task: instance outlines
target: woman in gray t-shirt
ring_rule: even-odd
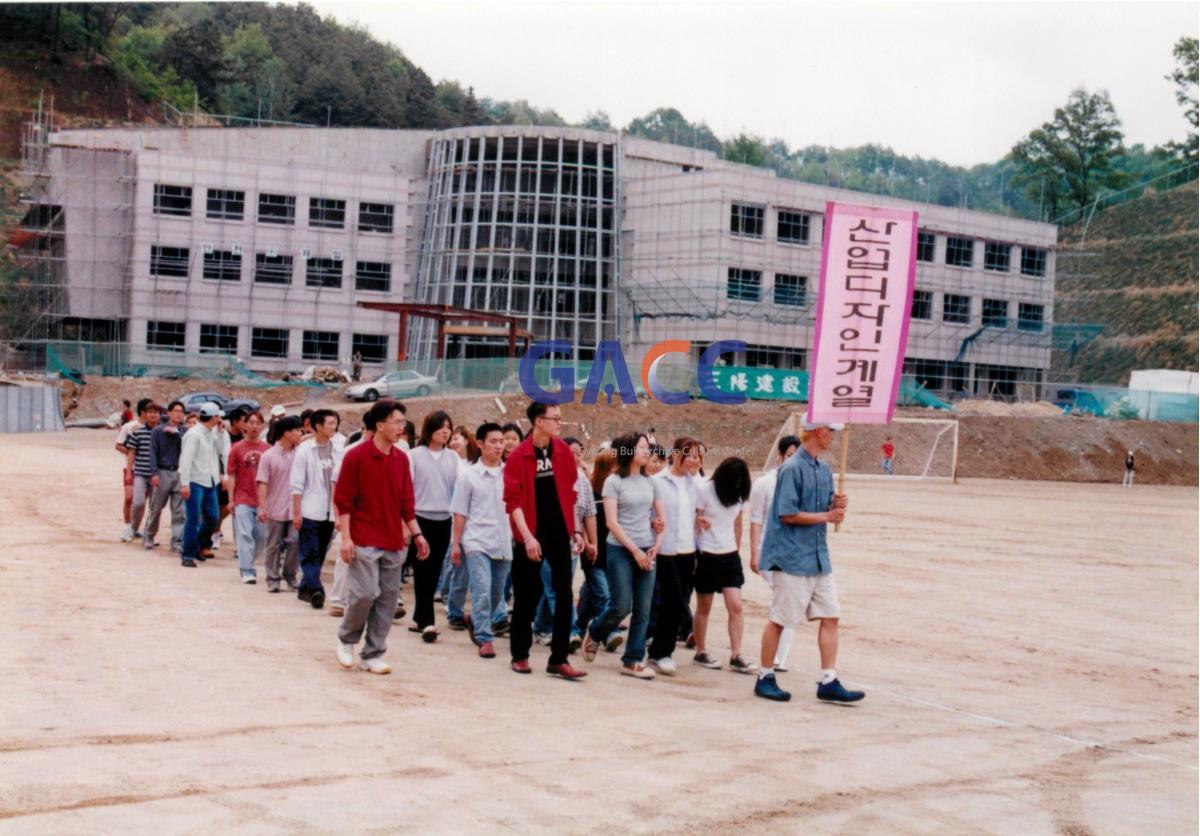
[[[654,588],[655,559],[664,534],[652,531],[650,520],[651,509],[661,518],[665,518],[663,503],[656,492],[661,488],[644,473],[650,457],[650,446],[646,435],[639,433],[616,438],[612,445],[617,455],[617,470],[605,480],[602,496],[608,526],[607,547],[607,572],[610,590],[609,606],[590,624],[584,646],[585,661],[594,659],[598,644],[606,641],[624,618],[632,612],[632,618],[625,652],[622,657],[622,674],[642,679],[654,679],[654,672],[643,665],[647,629]]]

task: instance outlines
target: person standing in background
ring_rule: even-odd
[[[892,436],[888,435],[881,447],[883,472],[889,475],[894,475],[893,463],[894,465],[895,447]]]
[[[298,446],[292,466],[291,483],[293,507],[293,523],[299,532],[299,548],[302,577],[297,596],[300,601],[309,603],[315,609],[322,609],[325,601],[325,593],[321,578],[321,571],[333,534],[336,519],[333,508],[333,492],[334,476],[340,456],[331,441],[341,420],[333,410],[315,410],[309,420],[314,434]]]
[[[154,491],[150,504],[149,516],[145,523],[143,546],[149,550],[157,547],[156,539],[162,512],[169,500],[171,511],[171,551],[178,553],[182,552],[182,541],[184,522],[184,505],[178,471],[185,414],[185,406],[177,400],[170,403],[167,412],[168,420],[156,427],[152,436],[151,455],[152,484]]]
[[[260,438],[264,423],[262,415],[254,411],[245,418],[243,439],[231,447],[227,467],[230,483],[230,493],[234,511],[234,534],[241,580],[245,584],[256,584],[256,563],[263,552],[267,537],[266,523],[260,519],[259,496],[257,476],[261,458],[271,448]]]

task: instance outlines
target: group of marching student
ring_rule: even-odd
[[[822,673],[817,696],[846,703],[863,696],[842,688],[833,669],[838,611],[826,553],[821,566],[825,522],[841,520],[846,500],[833,494],[828,468],[815,458],[833,439],[830,424],[806,428],[804,438],[784,437],[776,447],[781,467],[752,484],[746,461],[730,457],[706,476],[703,442],[685,436],[664,450],[642,433],[629,433],[601,446],[589,470],[580,441],[562,438],[559,406],[531,402],[527,437],[516,424],[483,423],[472,434],[439,410],[427,415],[418,434],[398,401],[379,400],[363,416],[363,430],[347,439],[338,432],[338,415],[326,409],[291,417],[276,407],[267,426],[258,412],[224,416],[214,404],[204,404],[192,420],[177,401],[164,410],[144,401],[117,441],[134,484],[124,541],[140,535],[147,550],[154,548],[160,513],[170,503],[174,549],[189,569],[212,557],[224,515],[233,515],[241,581],[256,584],[258,562],[264,563],[268,591],[293,590],[301,602],[340,618],[335,655],[340,665],[379,673],[391,672],[383,658],[392,624],[407,614],[399,592],[411,572],[413,595],[412,631],[429,644],[438,640],[436,601],[444,601],[449,627],[468,631],[480,657],[495,658],[497,637],[508,635],[512,671],[528,675],[534,642],[550,645],[546,673],[572,681],[587,675],[569,661],[577,651],[590,663],[601,649],[622,654],[620,674],[643,680],[679,674],[674,654],[681,641],[694,650],[693,664],[721,669],[706,640],[713,599],[720,594],[727,609],[731,671],[758,675],[754,693],[772,700],[788,700],[773,674],[785,670],[792,629],[801,620],[819,620]],[[745,507],[750,506],[751,571],[762,571],[774,594],[760,668],[742,654],[744,576],[739,548]],[[335,531],[341,534],[332,587],[327,597],[320,573]],[[792,565],[793,551],[815,559],[816,573]],[[576,601],[572,583],[579,567],[585,576]],[[136,532],[148,503],[145,533]],[[789,467],[799,450],[805,467]]]

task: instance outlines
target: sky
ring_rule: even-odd
[[[1186,135],[1187,126],[1166,75],[1175,67],[1171,48],[1182,35],[1196,37],[1200,27],[1196,3],[992,3],[642,2],[514,2],[510,0],[371,3],[311,1],[320,14],[363,26],[379,40],[391,42],[435,80],[455,79],[481,97],[503,100],[526,99],[537,108],[552,108],[571,123],[602,109],[618,128],[660,106],[676,107],[692,122],[705,121],[721,139],[743,132],[784,140],[793,148],[814,144],[844,148],[869,143],[889,146],[898,153],[965,165],[996,161],[1032,129],[1049,120],[1075,87],[1109,91],[1129,144],[1157,145]]]

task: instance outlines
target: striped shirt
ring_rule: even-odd
[[[125,443],[126,448],[135,454],[133,473],[138,476],[148,477],[157,476],[151,454],[153,439],[153,432],[152,428],[142,425],[131,433]]]

